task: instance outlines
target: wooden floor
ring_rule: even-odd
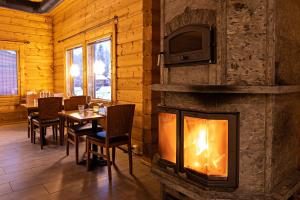
[[[139,157],[135,156],[133,160],[134,163],[133,167],[134,177],[130,176],[128,172],[128,156],[120,150],[117,151],[116,160],[116,167],[112,167],[113,177],[112,185],[110,185],[107,178],[107,167],[100,167],[88,173],[85,166],[76,165],[74,161],[74,147],[70,148],[70,156],[65,157],[65,146],[60,146],[52,144],[45,146],[44,150],[40,150],[40,144],[31,144],[27,137],[26,124],[15,124],[13,125],[0,126],[0,200],[4,200],[8,199],[12,200],[39,199],[61,199],[65,200],[72,199],[89,200],[98,199],[105,200],[109,199],[124,200],[132,200],[136,199],[143,200],[154,200],[159,199],[159,183],[152,176],[150,172],[150,168],[144,165]],[[51,140],[50,130],[47,138]],[[83,146],[80,147],[83,151]]]

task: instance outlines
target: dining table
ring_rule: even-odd
[[[69,111],[64,111],[64,109],[61,113],[65,118],[70,119],[79,123],[83,123],[89,121],[93,122],[92,123],[92,130],[95,131],[97,130],[97,126],[98,122],[99,119],[107,117],[104,115],[106,114],[102,114],[98,112],[93,112],[93,110],[91,109],[86,109],[82,112],[77,111],[79,110]]]
[[[105,113],[94,112],[92,109],[86,109],[82,112],[77,111],[79,110],[71,111],[62,111],[61,113],[64,117],[66,120],[70,119],[79,123],[79,124],[92,121],[91,122],[92,124],[92,130],[91,134],[96,133],[97,131],[98,120],[101,119],[105,119],[106,117]],[[93,164],[104,165],[106,165],[106,161],[102,158],[98,159],[96,155],[93,155]],[[94,151],[98,151],[98,149],[97,145],[93,145],[93,149]],[[86,162],[87,161],[83,159],[79,164],[85,164]]]
[[[27,110],[27,113],[28,115],[32,113],[33,112],[37,112],[38,110],[38,104],[33,102],[31,103],[27,103],[21,104],[19,105]]]
[[[85,109],[84,112],[79,112],[79,110],[67,111],[63,110],[59,113],[63,122],[62,123],[63,125],[65,120],[71,119],[71,120],[79,123],[80,124],[91,121],[92,125],[92,133],[97,131],[98,120],[101,119],[105,119],[107,114],[103,113],[95,112],[91,109]],[[34,112],[38,112],[38,106],[37,102],[32,102],[34,103],[29,103],[19,104],[23,107],[27,109],[27,111],[28,115],[29,115]],[[96,155],[93,155],[93,163],[96,163],[100,165],[106,165],[106,160],[105,162],[102,157],[100,160],[98,160]],[[96,145],[93,145],[93,150],[96,151],[98,150]],[[46,145],[46,140],[43,136],[42,140]],[[59,137],[61,138],[61,142],[59,143],[63,144],[63,137]],[[82,164],[86,162],[86,159],[81,162]],[[62,131],[61,136],[65,135],[64,134],[64,131]]]

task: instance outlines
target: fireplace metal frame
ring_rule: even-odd
[[[179,159],[180,163],[179,164],[179,172],[186,173],[187,177],[193,181],[200,183],[204,186],[208,187],[227,188],[234,188],[238,187],[239,161],[239,113],[206,113],[190,111],[182,111],[180,118],[181,123],[180,138]],[[184,142],[184,116],[188,116],[197,118],[221,120],[228,120],[228,178],[214,177],[208,176],[194,171],[189,169],[184,168],[184,152],[183,148]]]

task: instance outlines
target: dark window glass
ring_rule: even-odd
[[[188,32],[180,34],[173,38],[169,41],[170,48],[170,52],[171,54],[187,52],[192,51],[202,50],[203,49],[202,40],[202,34],[198,32],[194,31],[190,31],[192,32]]]

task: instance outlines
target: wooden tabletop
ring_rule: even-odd
[[[21,104],[19,105],[28,109],[29,108],[33,109],[38,108],[38,105],[36,104],[31,103],[33,104],[26,104],[28,103],[24,104]]]
[[[102,114],[96,113],[91,110],[85,110],[84,113],[79,113],[79,111],[77,110],[73,111],[63,111],[61,112],[64,116],[77,121],[81,122],[91,120],[96,120],[101,118],[105,118],[106,116]]]
[[[21,104],[19,105],[27,109],[27,111],[28,115],[32,113],[33,112],[37,112],[38,111],[38,107],[37,104],[32,104],[34,103],[30,104],[26,104],[28,103],[24,104]]]

